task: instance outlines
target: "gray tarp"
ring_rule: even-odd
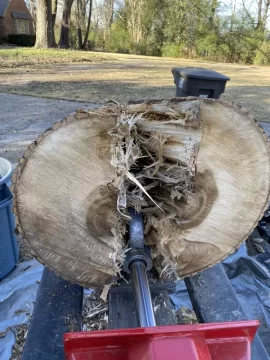
[[[244,243],[237,252],[228,258],[224,263],[227,274],[237,294],[238,298],[246,313],[249,319],[256,319],[260,321],[261,325],[259,329],[259,335],[269,355],[270,355],[270,254],[266,253],[251,257],[247,255],[245,244]]]
[[[15,342],[15,337],[11,327],[27,323],[32,313],[38,289],[39,283],[43,269],[43,266],[35,260],[31,260],[19,264],[13,272],[0,282],[0,333],[7,332],[6,336],[1,335],[0,340],[0,360],[7,360],[10,358],[12,351],[12,347]]]
[[[247,255],[246,246],[244,243],[237,251],[223,262],[227,274],[232,284],[240,302],[244,309],[249,319],[258,319],[261,323],[259,330],[259,335],[269,355],[270,355],[270,254],[268,253],[261,254],[253,257]],[[182,306],[192,309],[192,307],[184,281],[178,281],[175,294],[169,296],[177,311]]]

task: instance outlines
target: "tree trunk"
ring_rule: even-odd
[[[33,21],[33,25],[34,31],[36,34],[36,14],[37,8],[36,4],[37,5],[35,0],[29,0],[29,8]]]
[[[257,22],[257,29],[261,29],[262,23],[262,6],[263,0],[258,0],[258,7]]]
[[[70,19],[71,9],[73,2],[73,0],[64,0],[63,9],[62,19],[61,30],[59,45],[60,48],[69,48],[69,37],[70,23]]]
[[[143,29],[142,22],[144,13],[145,5],[145,0],[126,0],[126,4],[128,15],[128,19],[127,19],[129,31],[130,31],[132,41],[134,49],[137,54],[138,51],[138,46],[143,36]]]
[[[104,40],[106,41],[107,37],[108,38],[111,26],[113,22],[113,16],[114,4],[114,0],[105,0],[104,3],[104,15],[105,19],[104,32]]]
[[[53,40],[52,42],[54,47],[56,47],[55,34],[54,30],[56,18],[57,10],[58,0],[52,0],[52,36]]]
[[[237,248],[246,239],[263,215],[268,203],[270,188],[270,158],[268,141],[246,110],[241,110],[240,106],[213,99],[180,98],[167,101],[150,100],[146,103],[123,106],[112,105],[102,108],[87,111],[81,110],[65,119],[37,138],[25,153],[13,177],[14,206],[17,222],[17,230],[24,236],[40,261],[65,278],[86,287],[98,287],[112,282],[121,269],[127,245],[124,234],[128,223],[127,207],[134,207],[143,214],[145,226],[145,243],[151,246],[151,251],[164,259],[164,267],[176,272],[179,277],[185,277],[203,270],[223,260]]]
[[[89,5],[89,11],[87,24],[86,31],[84,39],[82,46],[83,49],[85,49],[87,44],[90,28],[91,19],[92,11],[92,6],[93,0],[90,0]]]
[[[78,48],[79,49],[81,49],[83,44],[82,41],[82,31],[80,27],[77,29]]]
[[[48,48],[53,46],[53,42],[52,21],[52,17],[51,0],[39,0],[38,3],[36,15],[37,18],[36,23],[36,40],[35,47],[38,48]]]
[[[232,33],[233,29],[234,23],[235,22],[236,6],[236,0],[232,0],[231,5],[232,10],[230,19],[230,30]]]
[[[265,32],[266,28],[266,24],[268,16],[269,8],[270,4],[270,0],[266,0],[265,3],[264,9],[262,17],[262,22],[261,27],[263,32]]]
[[[85,5],[83,10],[83,7],[82,0],[77,0],[77,9],[76,13],[77,31],[78,49],[81,49],[82,47],[82,23],[86,22],[85,21]]]
[[[210,10],[209,22],[211,26],[211,27],[217,29],[215,22],[215,18],[216,12],[218,6],[218,2],[217,0],[213,0],[211,1]]]

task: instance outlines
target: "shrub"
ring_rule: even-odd
[[[169,44],[167,44],[162,47],[162,56],[171,57],[177,57],[175,58],[181,57],[182,49],[183,46],[181,45]]]
[[[196,40],[196,51],[199,56],[203,58],[210,59],[210,60],[215,59],[216,54],[217,50],[217,40],[218,42],[217,35],[213,32],[208,34],[203,37]]]
[[[259,49],[256,51],[256,55],[254,60],[254,64],[263,65],[269,65],[270,63],[270,41],[266,41],[264,42],[263,42]]]
[[[10,43],[15,44],[21,46],[31,47],[35,45],[36,37],[35,35],[19,34],[10,34],[9,36],[8,34],[7,41]]]
[[[122,24],[120,21],[116,21],[116,23],[112,24],[111,28],[110,35],[106,40],[104,44],[105,46],[105,50],[108,51],[120,53],[129,53],[132,49],[131,40],[128,32],[124,27],[123,29]]]

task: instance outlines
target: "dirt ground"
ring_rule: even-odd
[[[88,103],[75,102],[51,99],[45,99],[28,96],[22,96],[0,93],[0,156],[6,158],[14,164],[12,165],[16,165],[18,161],[31,142],[35,140],[37,136],[44,132],[47,128],[51,127],[54,122],[62,120],[66,116],[74,112],[79,108],[89,108],[95,105]]]
[[[146,57],[131,55],[113,54],[113,59],[98,63],[60,64],[46,65],[42,64],[18,67],[9,67],[0,69],[0,92],[5,92],[51,98],[84,101],[95,103],[103,103],[111,99],[120,103],[135,100],[153,98],[173,97],[175,93],[175,87],[171,70],[174,67],[198,66],[215,70],[230,77],[231,81],[227,83],[226,91],[222,98],[239,103],[251,110],[257,120],[266,122],[270,122],[270,67],[250,66],[178,59],[166,58]]]

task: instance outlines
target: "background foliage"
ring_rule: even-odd
[[[232,62],[263,65],[270,64],[270,33],[268,23],[270,0],[121,0],[52,0],[58,3],[57,17],[54,27],[56,40],[61,28],[69,26],[69,41],[64,42],[64,47],[81,48],[102,51],[158,56],[180,57],[194,59],[198,58],[206,60],[224,62]],[[70,12],[69,17],[63,24],[63,12],[67,7],[69,1]],[[37,6],[32,5],[37,0],[28,0],[34,19]],[[82,47],[82,35],[87,40]],[[86,31],[89,18],[90,22],[89,32]]]

